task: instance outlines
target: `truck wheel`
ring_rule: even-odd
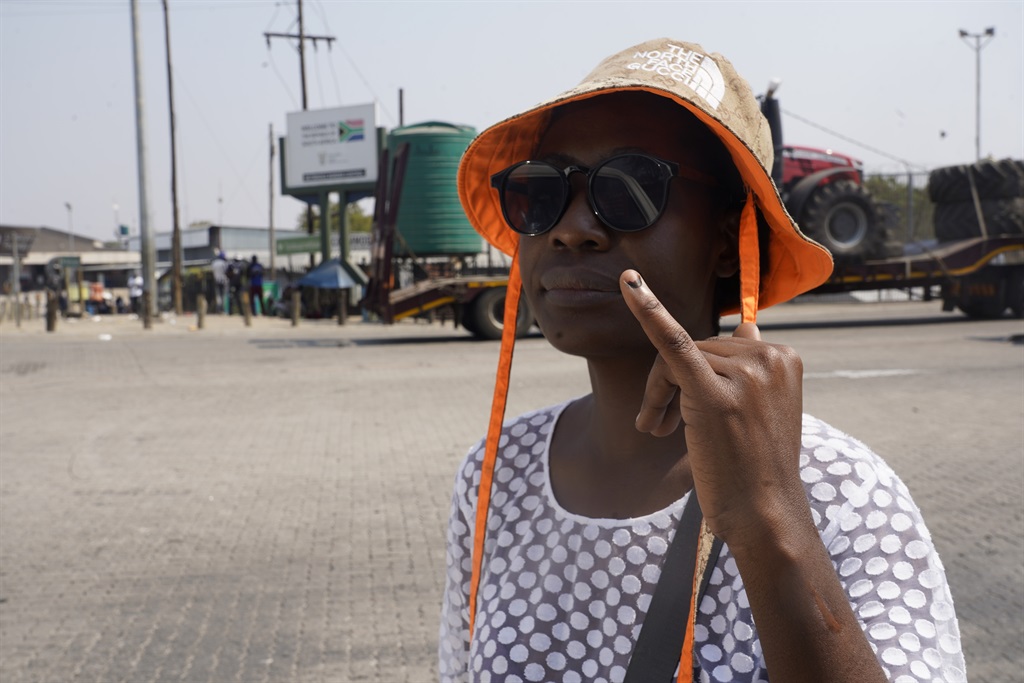
[[[475,317],[472,307],[472,304],[461,306],[460,319],[461,326],[474,336],[478,336]]]
[[[936,238],[941,242],[946,242],[977,237],[982,234],[975,206],[972,201],[935,204],[933,221]],[[1024,198],[1000,199],[980,200],[980,205],[988,235],[1024,235]]]
[[[1006,287],[1002,272],[991,272],[993,268],[988,271],[979,272],[961,279],[960,290],[957,307],[970,318],[987,320],[1001,318],[1007,308]]]
[[[491,287],[481,293],[472,301],[467,314],[467,320],[472,323],[463,325],[478,338],[492,340],[500,339],[502,335],[506,289],[502,287]],[[517,324],[516,337],[523,337],[528,333],[533,324],[533,318],[526,301],[523,298],[520,302]]]
[[[973,178],[979,199],[1007,199],[1024,196],[1024,161],[1009,159],[1002,160],[983,160],[974,164],[953,166],[934,169],[929,175],[928,188],[929,198],[936,203],[944,203],[973,201],[968,172]]]
[[[808,236],[826,247],[837,261],[863,260],[880,254],[885,237],[885,231],[880,223],[876,206],[867,190],[851,180],[838,180],[819,187],[808,201],[800,224]]]
[[[1024,318],[1024,267],[1017,266],[1008,275],[1006,279],[1006,301],[1014,317],[1019,318]]]

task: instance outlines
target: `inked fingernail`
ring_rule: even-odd
[[[641,287],[643,283],[641,278],[638,273],[635,278],[631,280],[627,280],[627,284],[630,288],[637,289]]]

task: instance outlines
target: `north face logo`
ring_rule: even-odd
[[[713,109],[717,109],[725,92],[725,84],[724,79],[717,65],[710,57],[669,43],[664,50],[653,50],[635,53],[634,59],[641,60],[628,65],[628,69],[648,71],[667,76],[689,87]]]

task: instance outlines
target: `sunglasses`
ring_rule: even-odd
[[[711,185],[715,184],[713,177],[688,169],[681,169],[679,164],[640,153],[628,153],[612,157],[591,168],[580,165],[571,165],[561,168],[549,162],[530,160],[519,162],[491,176],[491,186],[498,190],[501,208],[506,222],[516,232],[527,235],[540,235],[550,230],[559,222],[569,205],[571,197],[570,175],[579,172],[587,177],[587,196],[595,214],[607,227],[624,232],[636,232],[651,226],[660,218],[667,205],[670,181],[675,176]]]

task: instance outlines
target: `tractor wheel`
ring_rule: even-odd
[[[878,256],[882,251],[886,233],[879,219],[877,208],[868,191],[860,185],[850,180],[839,180],[819,187],[809,199],[800,224],[808,236],[826,247],[837,261],[849,261],[862,260]]]
[[[464,326],[478,338],[492,340],[500,339],[502,335],[506,289],[502,287],[493,287],[485,290],[472,301],[466,315]],[[516,337],[523,337],[528,333],[533,324],[533,317],[524,298],[520,302],[517,324]]]
[[[973,201],[935,204],[933,221],[936,238],[941,242],[947,242],[981,236],[981,229],[976,209]],[[988,235],[1024,235],[1024,196],[1023,198],[980,200],[980,206]]]
[[[937,204],[974,201],[970,181],[972,178],[980,200],[993,199],[1010,199],[1024,196],[1024,161],[1009,159],[1001,160],[983,160],[974,164],[953,166],[934,169],[929,175],[928,188],[929,198]]]

